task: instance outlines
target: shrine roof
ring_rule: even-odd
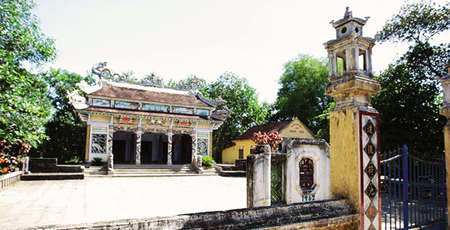
[[[287,120],[285,121],[281,121],[281,122],[265,124],[252,127],[245,132],[245,133],[235,139],[238,140],[243,140],[250,139],[252,138],[254,133],[259,132],[265,133],[276,132],[274,131],[279,132],[286,127],[292,122],[291,120]]]
[[[122,115],[127,116],[145,116],[157,118],[166,118],[193,120],[208,120],[221,121],[208,116],[191,115],[170,113],[158,112],[138,111],[134,110],[118,109],[111,108],[93,107],[88,107],[88,108],[80,110],[81,111],[97,113],[114,114]]]
[[[102,85],[102,87],[95,91],[87,94],[88,96],[103,97],[115,99],[132,100],[147,102],[151,102],[163,104],[177,105],[195,107],[208,107],[212,108],[214,107],[211,103],[207,103],[200,95],[194,95],[186,91],[170,89],[166,89],[151,87],[146,87],[129,84],[108,83],[104,82]]]

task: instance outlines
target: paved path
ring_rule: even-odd
[[[10,229],[53,224],[71,224],[131,218],[141,218],[172,215],[187,213],[230,209],[245,208],[246,204],[246,183],[245,178],[234,178],[214,176],[197,176],[195,177],[184,177],[144,178],[140,177],[122,178],[89,177],[84,180],[44,181],[22,181],[0,193],[0,229]]]

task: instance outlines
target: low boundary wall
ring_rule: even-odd
[[[2,176],[0,176],[0,191],[1,191],[12,185],[17,182],[20,181],[20,178],[22,174],[22,171],[17,171],[19,172],[13,172],[6,174]]]
[[[186,214],[168,217],[159,217],[144,219],[129,219],[113,221],[84,224],[57,226],[53,225],[49,226],[26,228],[28,230],[42,230],[46,229],[59,230],[65,229],[78,230],[85,230],[89,229],[100,230],[138,230],[159,229],[252,229],[256,228],[271,229],[286,229],[304,227],[311,229],[358,229],[359,225],[359,217],[349,205],[346,199],[340,199],[336,200],[329,200],[268,207],[251,208],[199,213]]]

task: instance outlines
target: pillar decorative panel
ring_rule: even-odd
[[[192,157],[191,162],[195,160],[197,155],[197,133],[195,129],[193,129],[191,134],[192,144]]]
[[[112,171],[114,170],[113,153],[113,142],[114,126],[112,125],[110,125],[108,129],[107,144],[107,155],[108,153],[107,159],[108,167],[108,171]]]
[[[380,168],[379,133],[379,119],[377,113],[371,113],[360,111],[359,115],[360,126],[359,124],[360,140],[360,170],[361,174],[360,191],[362,204],[361,205],[361,225],[364,226],[363,230],[370,229],[381,229],[381,207],[380,184]]]
[[[142,132],[141,128],[138,128],[137,132],[136,133],[136,165],[140,165],[141,163],[141,146],[142,136]]]
[[[167,159],[167,163],[168,165],[172,165],[172,139],[173,133],[172,128],[169,128],[167,135],[168,137],[168,146]]]

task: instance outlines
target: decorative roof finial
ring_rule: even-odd
[[[344,18],[351,18],[352,16],[352,11],[349,10],[349,7],[346,7],[346,12],[345,10]]]

